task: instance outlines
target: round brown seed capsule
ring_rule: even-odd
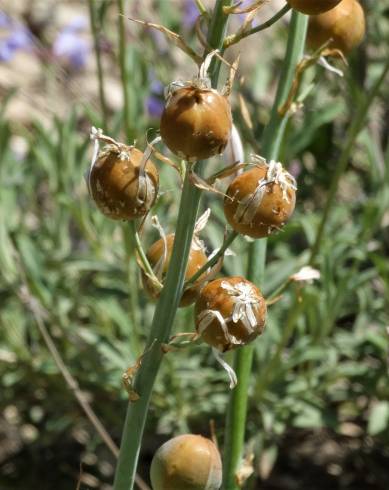
[[[209,283],[202,289],[195,306],[195,322],[197,332],[205,342],[223,352],[249,343],[262,333],[265,325],[267,308],[266,303],[259,289],[249,281],[240,276],[217,279]]]
[[[222,464],[219,452],[215,445],[211,440],[198,435],[186,434],[172,438],[161,446],[154,455],[151,465],[150,472],[150,477],[153,490],[217,490],[221,487],[222,479]]]
[[[360,4],[357,0],[342,0],[336,7],[329,11],[319,15],[313,16],[309,19],[308,38],[307,36],[309,46],[316,50],[330,40],[329,48],[341,50],[345,54],[347,54],[360,44],[365,34],[366,25],[364,12]]]
[[[174,90],[169,97],[161,119],[160,129],[161,137],[170,150],[178,156],[189,161],[195,161],[209,158],[214,155],[222,153],[228,142],[232,126],[231,108],[228,99],[213,89],[198,87],[191,85]]]
[[[302,13],[309,15],[316,15],[327,11],[333,8],[342,1],[340,0],[287,0],[290,6],[296,10]]]
[[[260,238],[268,236],[275,231],[280,230],[293,213],[296,200],[295,194],[297,189],[295,179],[283,169],[281,163],[270,162],[270,164],[256,167],[236,177],[229,187],[224,202],[224,213],[229,223],[235,231],[253,238]]]
[[[159,239],[151,246],[147,252],[147,257],[154,271],[158,278],[162,279],[169,267],[172,253],[174,238],[174,234],[170,234],[166,236],[166,251],[165,248],[165,243],[163,238]],[[190,249],[185,279],[192,277],[199,269],[205,265],[208,260],[200,240],[194,238]],[[200,286],[195,286],[185,290],[180,302],[180,306],[184,307],[194,303],[199,294]],[[142,270],[142,281],[146,292],[153,298],[159,297],[159,291],[154,287],[152,282]]]
[[[112,144],[104,147],[99,153],[96,160],[92,166],[89,175],[89,188],[91,195],[100,211],[109,218],[116,220],[130,220],[144,216],[150,210],[156,199],[158,190],[159,178],[158,172],[154,164],[149,159],[143,169],[142,163],[143,153],[134,147],[121,144]]]

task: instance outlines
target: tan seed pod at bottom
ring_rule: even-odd
[[[265,300],[260,291],[253,283],[240,276],[234,276],[214,280],[203,288],[195,305],[195,319],[196,331],[204,341],[221,352],[225,352],[237,347],[247,345],[263,332],[265,326],[267,309]]]
[[[198,435],[186,434],[172,438],[161,446],[155,454],[151,464],[150,475],[153,490],[219,490],[222,483],[222,464],[219,452],[215,445],[211,440]]]
[[[236,177],[229,187],[224,200],[224,212],[228,222],[236,232],[254,238],[261,238],[266,237],[281,229],[291,216],[295,207],[297,186],[294,178],[284,169],[280,163],[272,161],[268,164],[263,163],[251,169]]]

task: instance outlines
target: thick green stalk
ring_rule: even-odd
[[[245,433],[250,372],[251,373],[254,348],[252,344],[236,351],[235,356],[234,367],[238,380],[238,385],[231,393],[227,416],[226,439],[224,461],[224,490],[235,490],[239,488],[236,482],[236,475],[242,456]],[[279,115],[278,109],[286,100],[294,78],[296,66],[302,57],[304,49],[308,17],[293,11],[289,32],[288,44],[275,100],[271,113],[271,118],[264,132],[262,142],[262,155],[268,160],[277,159],[278,157],[288,118]],[[267,240],[263,239],[250,243],[247,278],[256,284],[261,284],[264,276]]]
[[[181,296],[189,252],[201,194],[200,190],[192,185],[189,180],[189,173],[187,172],[183,188],[171,260],[164,287],[156,308],[144,356],[136,377],[134,388],[140,397],[138,401],[129,403],[123,431],[119,458],[114,481],[114,490],[131,490],[133,486],[135,473],[152,390],[163,356],[161,345],[168,340]],[[231,0],[217,0],[208,38],[209,45],[213,48],[221,48],[223,41],[227,22],[227,18],[222,11],[223,5],[230,5]],[[217,82],[219,66],[213,64],[211,77],[214,87]]]
[[[92,0],[88,0],[89,14],[92,33],[94,44],[94,48],[96,60],[98,81],[98,87],[100,103],[103,116],[103,128],[105,132],[108,132],[108,110],[106,102],[104,86],[104,80],[102,64],[100,47],[99,40],[99,35],[96,17],[96,3]]]

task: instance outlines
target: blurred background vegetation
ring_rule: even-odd
[[[121,374],[140,356],[153,313],[153,305],[141,289],[127,226],[104,219],[89,199],[84,178],[92,153],[89,137],[90,126],[105,127],[111,136],[124,141],[123,102],[118,56],[118,2],[94,1],[108,118],[104,120],[99,98],[97,70],[87,2],[77,1],[0,1],[0,384],[0,489],[66,490],[76,488],[82,462],[81,488],[109,490],[116,460],[91,425],[58,368],[42,337],[42,326],[49,332],[66,366],[115,442],[119,442],[128,397],[121,384]],[[363,490],[387,488],[389,460],[389,386],[388,382],[389,300],[389,85],[386,81],[370,109],[367,123],[361,132],[341,180],[315,265],[322,275],[314,284],[292,285],[271,309],[266,332],[256,343],[247,428],[247,448],[255,453],[254,474],[245,487],[272,490],[344,489]],[[289,125],[281,158],[299,182],[297,211],[284,232],[270,238],[266,278],[261,287],[267,296],[306,263],[346,134],[359,102],[377,77],[388,55],[389,27],[389,2],[363,1],[368,21],[368,36],[349,60],[343,79],[317,66],[306,73],[304,84],[312,89]],[[228,390],[225,374],[215,362],[207,346],[201,345],[168,354],[156,384],[138,473],[148,481],[148,467],[155,449],[171,435],[189,431],[209,435],[211,419],[222,446]],[[163,87],[175,78],[188,79],[195,73],[195,64],[157,33],[128,22],[126,36],[131,77],[129,86],[131,139],[144,149],[147,131],[157,127],[163,105]],[[243,53],[233,96],[234,119],[244,142],[246,155],[260,152],[260,137],[269,115],[287,37],[287,16],[270,29],[241,43],[227,53],[228,60]],[[197,11],[193,0],[125,1],[128,16],[161,23],[184,36],[199,50],[194,27]],[[154,211],[167,231],[174,231],[180,192],[178,178],[173,169],[161,167],[161,196]],[[203,236],[210,252],[221,245],[225,223],[219,198],[205,195],[202,204],[212,208],[212,217]],[[237,256],[225,259],[224,274],[244,273],[247,241],[239,238],[232,247]],[[192,309],[181,309],[176,321],[176,332],[193,329]],[[256,22],[264,21],[285,4],[272,0],[262,9]],[[148,221],[142,236],[146,247],[158,237]],[[236,30],[243,18],[236,14],[229,27]],[[297,295],[299,308],[290,310]],[[217,158],[208,165],[221,168]]]

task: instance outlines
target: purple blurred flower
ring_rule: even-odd
[[[242,2],[239,6],[240,9],[243,9],[253,4],[253,0],[242,0]],[[248,14],[246,13],[244,14],[238,14],[238,16],[242,24]],[[259,24],[258,23],[257,19],[253,19],[252,23],[252,27],[254,27]]]
[[[5,37],[0,39],[0,61],[7,62],[12,59],[17,51],[29,51],[33,45],[32,34],[26,27],[19,23],[18,23],[4,13],[4,12],[0,12],[0,28],[7,30]]]
[[[5,12],[1,11],[0,12],[0,28],[7,28],[11,26],[12,25],[12,21],[8,15]]]
[[[199,15],[199,11],[196,5],[195,0],[185,0],[183,8],[184,8],[183,12],[183,16],[182,20],[184,28],[189,30],[193,28],[195,24],[196,20]]]
[[[298,178],[302,171],[302,168],[300,162],[296,160],[293,160],[288,169],[289,173],[296,179]]]
[[[80,69],[84,67],[91,52],[91,47],[90,42],[83,37],[82,36],[83,31],[87,28],[88,23],[85,17],[79,16],[75,18],[67,25],[63,29],[57,36],[53,44],[52,49],[53,53],[56,57],[61,58],[69,63],[73,68]]]
[[[151,83],[150,88],[150,92],[151,92],[150,96],[146,99],[146,108],[149,115],[154,118],[159,118],[162,114],[165,105],[164,100],[164,87],[162,83],[158,80],[154,79]]]

